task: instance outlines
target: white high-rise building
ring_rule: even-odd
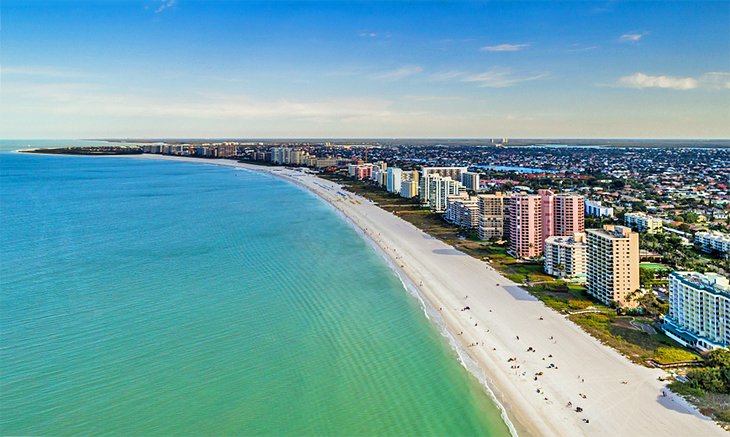
[[[402,180],[402,170],[399,168],[391,167],[387,169],[387,181],[386,186],[388,192],[397,194],[400,193]]]
[[[465,172],[461,174],[461,181],[467,190],[478,191],[480,187],[480,177],[479,173],[469,172]]]
[[[447,205],[447,196],[457,194],[465,189],[460,182],[454,180],[450,177],[443,177],[438,174],[427,174],[423,179],[423,186],[420,194],[422,203],[428,205],[431,210],[437,213],[445,213]]]
[[[587,271],[587,254],[586,233],[576,233],[569,237],[563,236],[552,236],[546,239],[544,252],[545,262],[544,266],[546,274],[575,281],[576,282],[585,282]]]
[[[669,312],[664,318],[663,328],[666,334],[683,344],[703,350],[730,346],[730,284],[727,277],[712,273],[703,274],[695,272],[672,272],[669,276]]]

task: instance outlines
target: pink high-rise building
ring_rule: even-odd
[[[575,233],[582,233],[585,229],[585,216],[584,211],[585,205],[583,196],[565,194],[561,194],[554,197],[553,206],[553,235],[560,236],[571,236]]]
[[[368,179],[372,176],[373,166],[372,164],[361,164],[363,165],[358,165],[355,169],[355,177],[359,180],[363,180]]]
[[[544,241],[542,238],[542,230],[541,197],[537,195],[529,195],[523,194],[511,196],[510,209],[510,250],[517,257],[526,258],[539,257],[543,252]]]
[[[530,195],[524,194],[512,196],[509,216],[510,226],[510,249],[515,256],[523,258],[539,257],[543,254],[545,240],[552,236],[571,236],[575,233],[584,231],[584,200],[582,196],[567,194],[561,194],[555,195],[551,190],[539,190],[538,195]]]
[[[554,235],[554,221],[555,217],[554,204],[555,195],[551,190],[542,189],[537,192],[540,197],[542,221],[541,232],[541,238],[543,243],[549,237]]]

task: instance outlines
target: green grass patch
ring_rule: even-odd
[[[642,268],[654,271],[660,271],[665,270],[669,271],[670,269],[669,267],[662,264],[654,263],[641,263],[639,268]]]
[[[665,346],[660,346],[655,349],[654,360],[662,364],[668,364],[687,361],[694,361],[700,359],[698,355],[677,347]]]

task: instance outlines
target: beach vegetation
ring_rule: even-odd
[[[686,374],[686,378],[672,382],[668,387],[674,392],[681,395],[700,408],[701,412],[725,424],[730,426],[730,351],[723,348],[711,351],[705,355],[705,367],[689,370]]]

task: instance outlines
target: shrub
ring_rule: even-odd
[[[592,302],[591,301],[574,299],[569,299],[568,302],[568,306],[572,309],[579,310],[583,310],[591,306]]]

